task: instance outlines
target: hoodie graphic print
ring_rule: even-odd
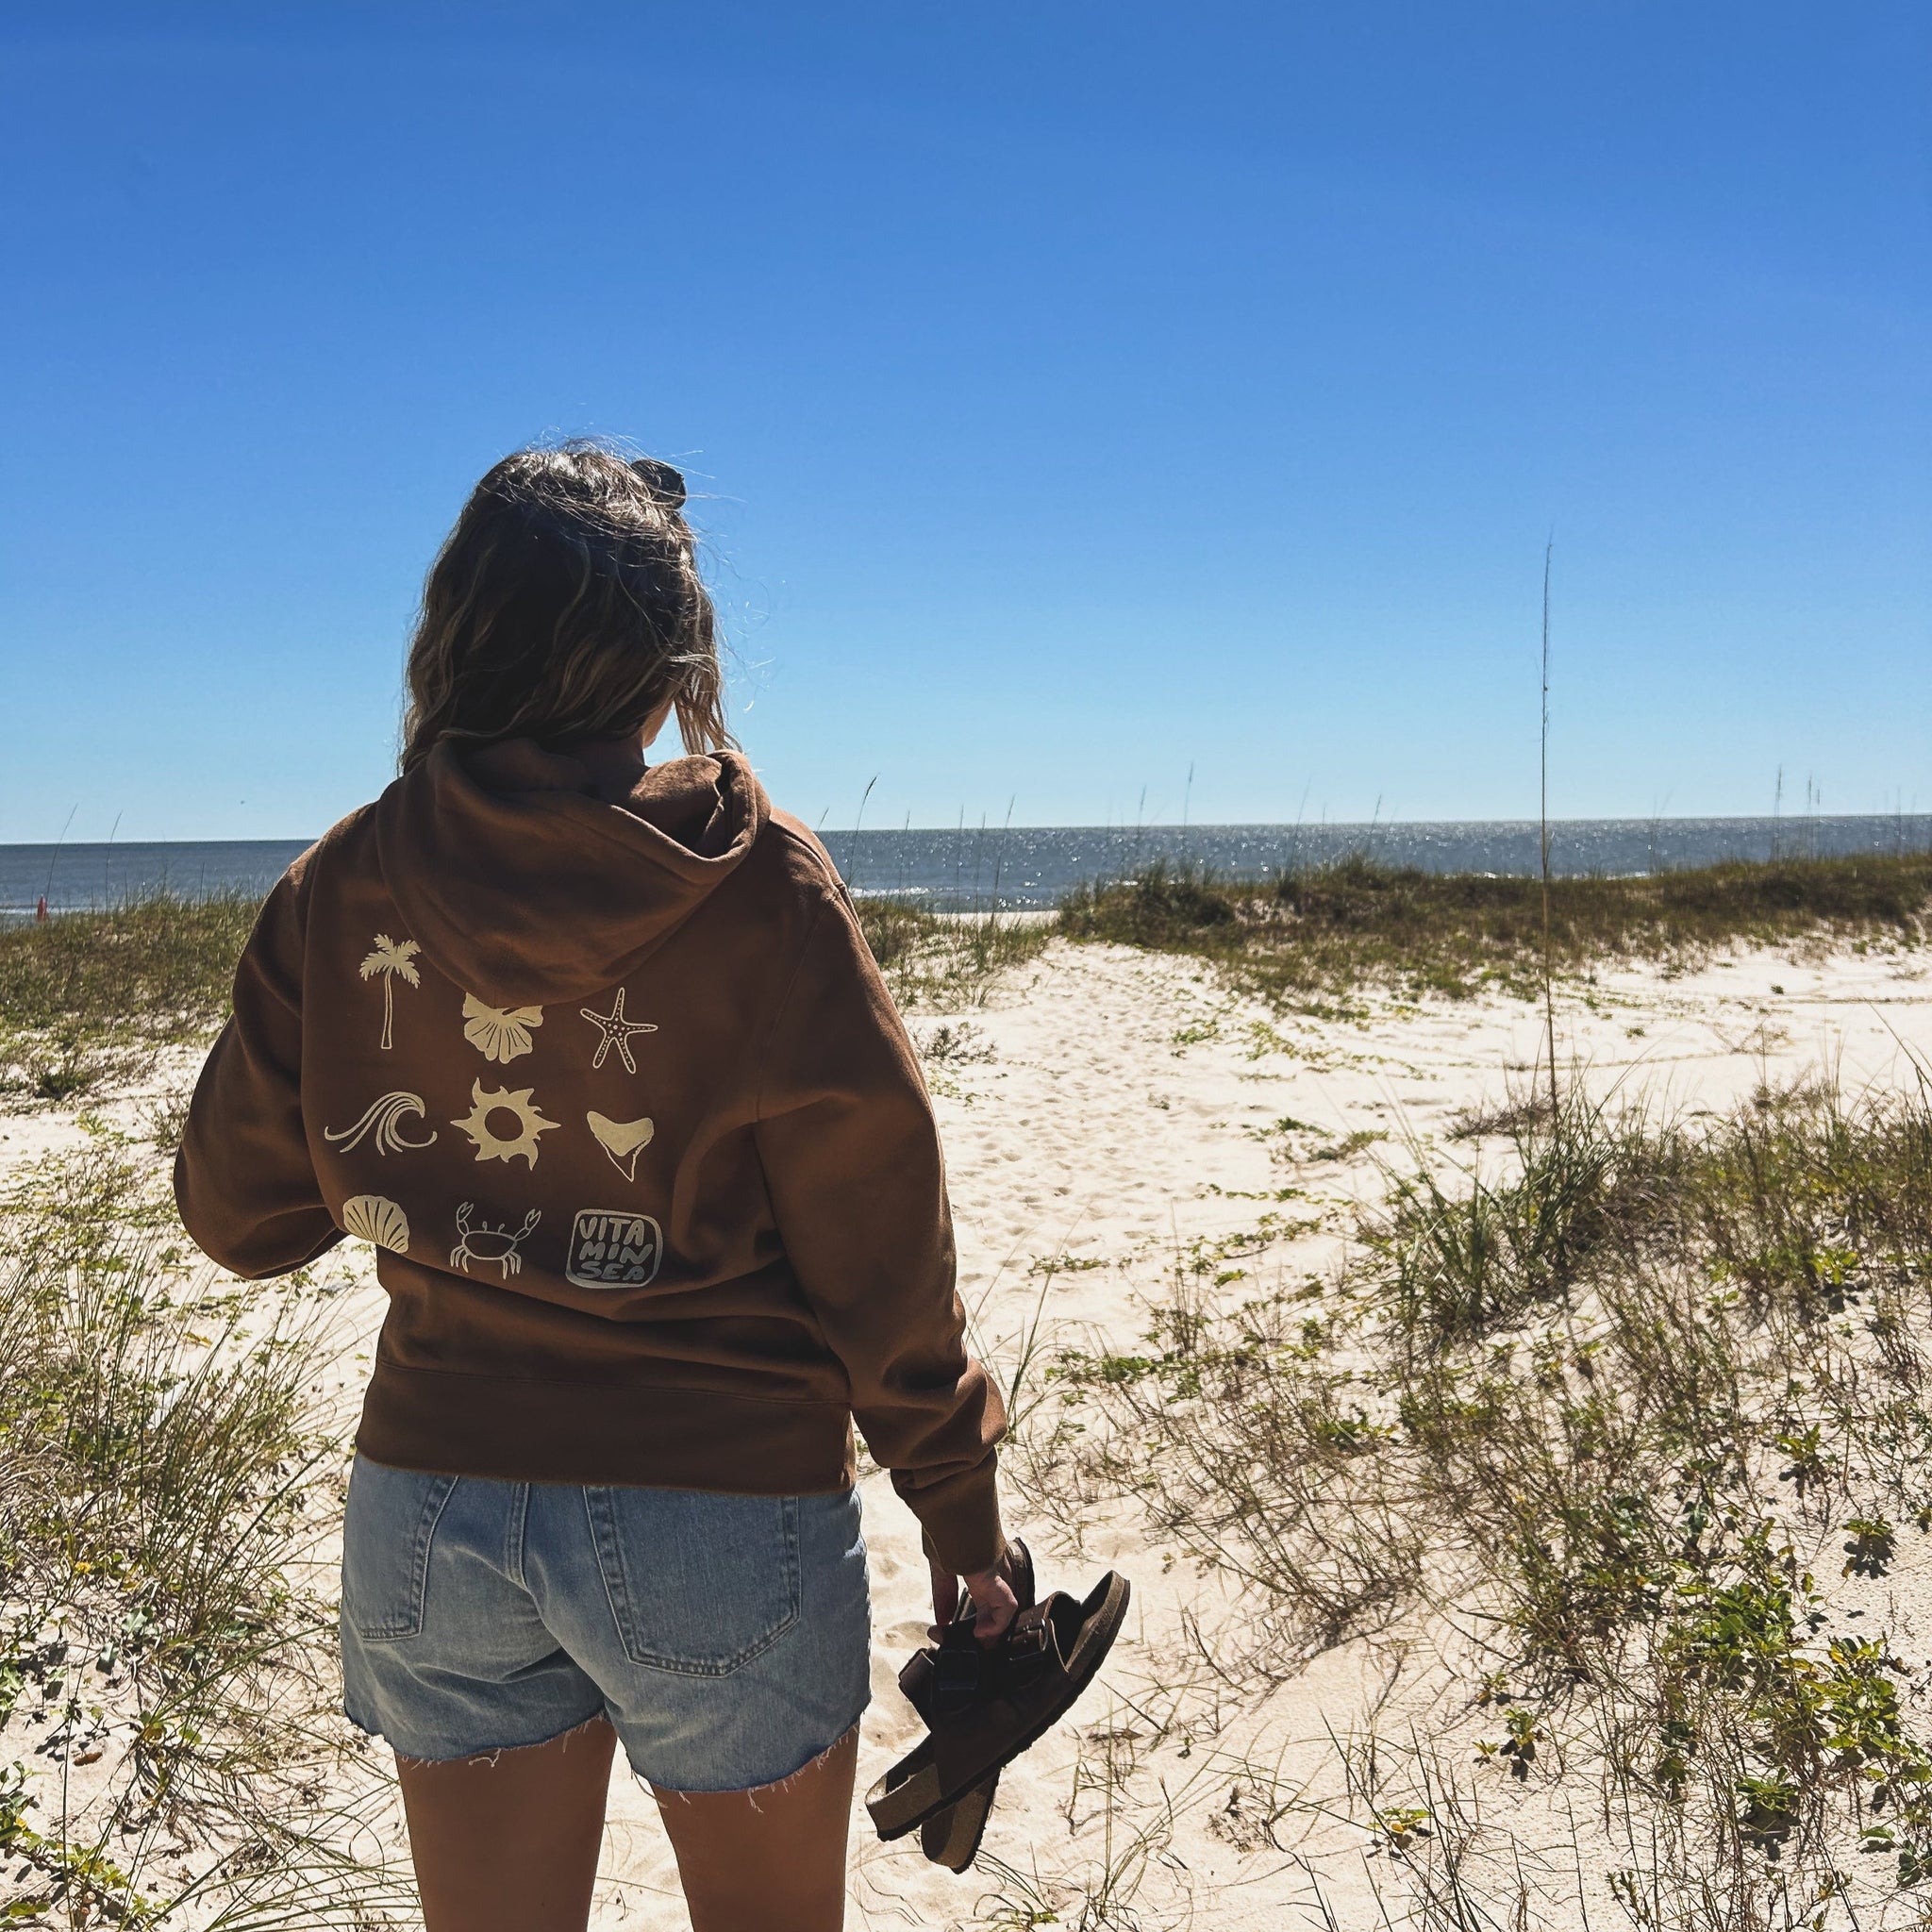
[[[651,769],[623,807],[601,803],[575,761],[521,741],[460,758],[446,745],[301,858],[270,896],[238,970],[233,1015],[202,1071],[175,1173],[183,1224],[209,1256],[241,1274],[264,1277],[311,1261],[345,1234],[372,1242],[390,1301],[357,1444],[375,1461],[454,1474],[784,1494],[836,1490],[853,1479],[852,1422],[957,1571],[989,1568],[1002,1543],[992,1475],[1001,1406],[981,1366],[966,1353],[938,1134],[912,1050],[824,848],[770,805],[741,758],[689,758]]]

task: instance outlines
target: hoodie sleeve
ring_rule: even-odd
[[[930,1549],[958,1574],[984,1571],[997,1562],[1003,1544],[994,1477],[996,1443],[1006,1427],[1002,1405],[983,1367],[964,1348],[964,1313],[956,1290],[953,1235],[937,1129],[914,1052],[846,901],[828,896],[810,930],[768,1044],[756,1131],[781,1236],[797,1277],[849,1379],[854,1417],[874,1459],[891,1471],[895,1489],[921,1522]]]
[[[199,1246],[222,1266],[251,1279],[284,1274],[312,1259],[342,1238],[320,1191],[305,1132],[300,1103],[302,1043],[301,998],[306,902],[305,869],[299,860],[267,899],[239,964],[233,987],[233,1013],[210,1052],[198,1079],[175,1170],[175,1197],[184,1227]]]

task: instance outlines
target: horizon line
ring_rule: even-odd
[[[964,823],[932,825],[813,826],[816,837],[985,836],[1043,831],[1143,835],[1159,832],[1188,834],[1215,831],[1378,832],[1415,827],[1511,827],[1538,831],[1543,822],[1535,816],[1507,817],[1237,820],[1117,822]],[[1549,827],[1628,824],[1822,824],[1864,823],[1897,825],[1921,821],[1932,823],[1932,811],[1914,811],[1605,814],[1549,818]],[[129,852],[156,846],[272,844],[310,845],[322,833],[96,841],[0,841],[0,852]]]

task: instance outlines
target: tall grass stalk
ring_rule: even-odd
[[[1553,537],[1546,544],[1542,587],[1541,646],[1540,820],[1540,865],[1542,956],[1542,991],[1545,1023],[1545,1050],[1552,1121],[1560,1119],[1557,1067],[1557,1051],[1554,997],[1554,965],[1551,947],[1550,894],[1550,838],[1548,802],[1549,703],[1550,682],[1550,597]]]

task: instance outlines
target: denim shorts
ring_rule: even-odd
[[[870,1618],[866,1559],[858,1493],[758,1496],[643,1488],[520,1482],[402,1471],[357,1456],[345,1520],[341,1625],[346,1715],[407,1757],[446,1761],[548,1741],[602,1714],[613,1724],[634,1770],[660,1790],[704,1792],[748,1790],[791,1775],[841,1740],[869,1702]]]

